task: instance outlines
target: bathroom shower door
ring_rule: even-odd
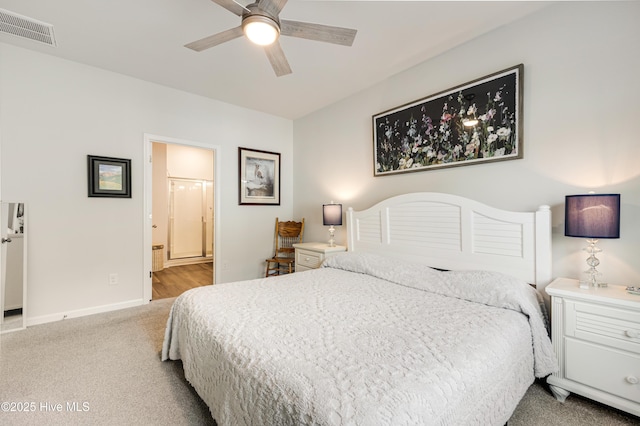
[[[169,245],[168,256],[169,260],[195,258],[213,257],[213,185],[212,181],[189,179],[170,178],[169,211]]]

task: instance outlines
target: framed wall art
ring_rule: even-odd
[[[131,160],[118,158],[96,156],[88,155],[88,197],[95,197],[131,198]]]
[[[241,147],[239,150],[239,205],[280,205],[280,154],[272,152],[256,150]]]
[[[521,64],[456,87],[373,116],[374,160],[374,176],[420,171],[506,160],[523,158],[522,133],[522,107],[523,65]]]

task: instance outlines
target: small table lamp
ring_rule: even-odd
[[[323,204],[323,225],[330,225],[329,231],[330,235],[329,244],[330,248],[335,246],[334,234],[335,230],[334,226],[342,226],[342,204],[334,204],[332,200],[331,204]]]
[[[604,238],[612,239],[620,237],[620,194],[587,194],[566,196],[565,211],[565,236],[587,238],[589,246],[583,250],[590,254],[586,261],[590,268],[586,272],[589,276],[588,285],[594,287],[606,287],[607,283],[597,283],[597,276],[601,274],[595,268],[601,263],[594,254],[603,251],[596,246],[599,239]],[[581,281],[581,288],[587,287]]]

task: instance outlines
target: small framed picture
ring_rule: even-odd
[[[280,205],[280,154],[278,153],[248,149],[246,148],[239,148],[239,205]]]
[[[88,197],[95,197],[131,198],[131,159],[125,159],[106,157],[88,155]]]

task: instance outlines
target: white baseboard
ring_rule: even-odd
[[[142,305],[148,303],[141,299],[132,300],[108,305],[104,305],[88,308],[71,311],[34,317],[27,317],[26,327],[42,324],[68,319],[80,317],[123,309]]]

